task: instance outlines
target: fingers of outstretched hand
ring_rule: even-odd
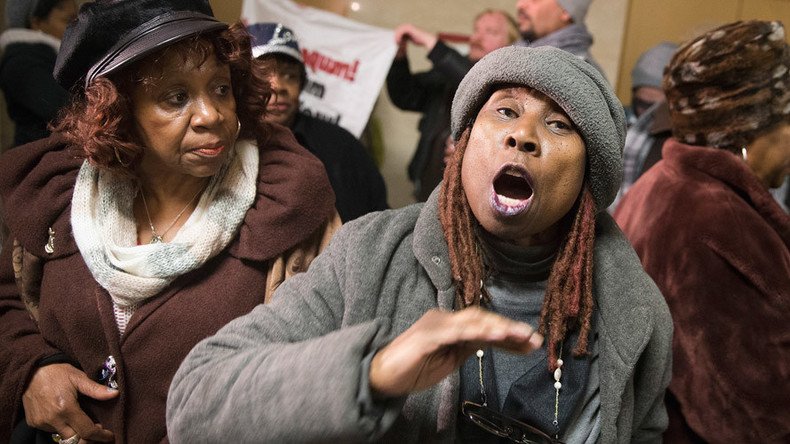
[[[95,424],[81,409],[78,402],[78,392],[88,395],[97,394],[102,395],[96,399],[107,399],[117,396],[117,390],[109,394],[107,388],[90,380],[83,372],[68,364],[52,364],[37,369],[32,378],[23,396],[23,404],[26,420],[29,425],[44,430],[58,433],[65,439],[77,435],[85,439],[96,441],[111,441],[113,437],[112,433]],[[91,384],[99,387],[90,387]]]
[[[432,33],[407,23],[398,26],[395,30],[395,40],[398,45],[405,45],[406,41],[411,41],[416,45],[424,47],[429,50],[433,48],[437,40],[437,36]]]
[[[464,343],[473,344],[479,347],[490,346],[500,347],[516,352],[528,353],[542,345],[543,338],[528,324],[516,321],[483,309],[472,307],[453,313],[449,317],[445,318],[445,322],[437,339],[442,346]]]
[[[370,377],[370,384],[374,391],[390,396],[397,396],[427,387],[438,382],[463,363],[476,349],[493,346],[516,352],[527,353],[541,346],[543,338],[527,325],[478,308],[471,308],[454,313],[438,310],[431,310],[423,315],[418,321],[375,355],[371,364]]]

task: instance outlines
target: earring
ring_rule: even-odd
[[[746,146],[742,146],[741,149],[741,154],[744,161],[745,162],[746,162],[748,157],[747,154],[747,148]]]
[[[240,134],[241,128],[241,124],[240,120],[237,119],[237,131],[236,136],[237,140]]]

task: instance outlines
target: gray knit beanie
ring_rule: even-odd
[[[668,42],[662,42],[641,54],[631,72],[632,84],[632,89],[645,86],[658,88],[662,88],[663,75],[665,67],[668,65],[679,45]]]
[[[39,0],[6,0],[6,6],[5,10],[6,24],[7,28],[29,28],[30,24],[30,20]]]
[[[453,101],[451,113],[451,127],[453,139],[457,140],[466,128],[472,126],[474,119],[482,106],[499,85],[523,85],[539,91],[554,100],[566,113],[578,129],[585,143],[587,155],[587,175],[595,202],[599,211],[608,207],[617,193],[622,179],[622,151],[625,139],[625,119],[623,107],[607,81],[594,66],[567,52],[553,47],[543,47],[531,48],[510,46],[493,51],[476,63],[460,83]]]
[[[580,24],[584,22],[588,9],[592,0],[557,0],[557,2],[572,18],[574,23]]]

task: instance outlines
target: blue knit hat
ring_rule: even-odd
[[[248,27],[248,30],[252,36],[252,51],[255,58],[268,54],[283,54],[291,57],[303,64],[303,58],[294,32],[280,23],[257,23]]]

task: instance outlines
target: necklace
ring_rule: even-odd
[[[562,355],[562,341],[560,344],[560,353],[557,362],[557,367],[553,373],[555,393],[554,414],[554,418],[552,422],[555,428],[555,439],[558,439],[559,431],[558,412],[559,414],[559,398],[562,385],[560,381],[562,374],[561,368],[563,364]],[[483,372],[483,358],[485,354],[484,349],[478,349],[476,353],[478,364],[478,379],[482,396],[483,406],[487,408],[487,396],[485,388]]]
[[[150,229],[152,234],[152,238],[149,244],[164,243],[163,239],[166,234],[175,224],[199,194],[204,190],[202,186],[189,201],[183,209],[179,212],[175,218],[161,234],[158,234],[152,222],[144,192],[141,186],[140,191],[143,202]]]

